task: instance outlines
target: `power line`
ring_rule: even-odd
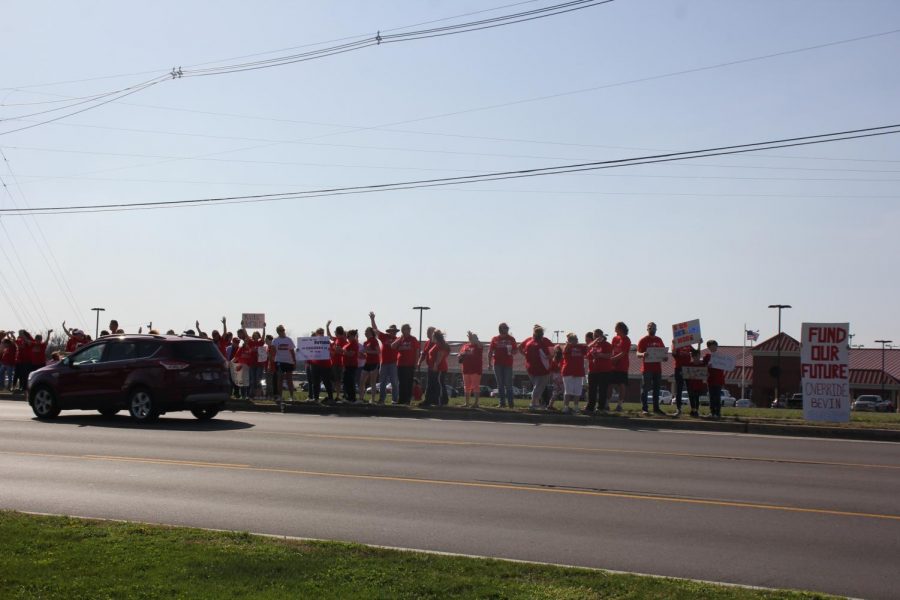
[[[810,145],[900,133],[900,123],[859,129],[710,148],[612,160],[597,161],[493,173],[410,181],[267,194],[150,202],[46,207],[38,207],[23,211],[0,209],[0,213],[15,215],[85,212],[108,212],[140,209],[144,210],[182,206],[236,203],[268,202],[281,200],[423,188],[479,182],[564,174],[646,164],[653,164],[713,156],[729,155],[781,148]]]

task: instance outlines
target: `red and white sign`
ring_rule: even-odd
[[[849,323],[803,323],[801,341],[801,373],[804,419],[815,421],[846,422],[850,420],[849,357]]]
[[[699,319],[693,320],[673,325],[673,340],[675,349],[693,345],[701,342],[702,339]]]

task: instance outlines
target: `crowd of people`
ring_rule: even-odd
[[[479,407],[485,347],[475,332],[467,331],[467,340],[454,355],[442,330],[430,326],[423,344],[412,334],[410,324],[379,329],[374,311],[369,313],[369,324],[360,340],[359,329],[331,328],[331,321],[309,335],[328,339],[328,357],[305,361],[310,401],[363,403],[368,393],[371,403],[385,404],[389,392],[393,404],[408,405],[417,400],[424,407],[447,405],[447,378],[451,359],[459,361],[466,406]],[[529,338],[517,343],[506,323],[499,323],[497,335],[487,344],[487,364],[496,377],[499,407],[514,408],[513,365],[515,354],[521,354],[532,385],[530,410],[556,410],[555,403],[561,400],[563,413],[579,413],[582,399],[586,402],[583,412],[621,411],[626,392],[632,343],[626,323],[617,322],[611,340],[601,328],[585,333],[583,343],[576,333],[568,332],[564,344],[555,344],[547,338],[543,327],[535,324]],[[294,397],[293,373],[297,364],[297,348],[282,324],[277,326],[274,337],[265,330],[250,332],[243,326],[233,333],[228,331],[226,317],[221,318],[222,331],[203,332],[199,323],[182,334],[211,340],[230,364],[234,396],[246,399],[266,397],[281,401],[284,388]],[[636,347],[642,375],[642,414],[666,414],[660,409],[661,361],[668,361],[668,354],[650,351],[654,348],[669,348],[675,364],[675,416],[681,415],[683,391],[688,393],[690,416],[699,416],[699,396],[708,389],[711,417],[719,418],[726,372],[709,364],[719,344],[708,340],[706,353],[701,356],[700,347],[668,345],[656,335],[657,325],[651,322]],[[0,385],[8,390],[25,390],[30,372],[60,358],[59,351],[46,356],[52,328],[45,337],[25,331],[0,331]],[[66,337],[65,352],[70,353],[93,340],[82,329],[67,328],[64,321],[61,327]],[[125,333],[113,319],[99,337]],[[705,367],[704,377],[685,377],[684,367]],[[415,374],[424,364],[427,375],[424,395]],[[160,334],[153,327],[147,333]]]

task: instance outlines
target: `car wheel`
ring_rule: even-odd
[[[38,419],[47,420],[56,418],[59,414],[60,410],[56,396],[52,390],[46,387],[39,387],[33,392],[31,405],[34,413]]]
[[[133,419],[142,422],[149,422],[158,418],[159,412],[156,408],[150,391],[145,388],[137,388],[130,393],[128,407],[129,413]]]
[[[199,408],[197,409],[192,409],[191,412],[197,419],[202,420],[211,420],[218,414],[219,410],[215,408]]]
[[[103,408],[97,410],[102,416],[107,417],[111,417],[117,414],[120,410],[117,408]]]

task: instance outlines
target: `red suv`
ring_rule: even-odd
[[[177,336],[143,335],[104,336],[71,354],[59,362],[34,371],[29,377],[29,403],[38,419],[54,419],[63,409],[96,410],[106,416],[111,416],[125,408],[136,421],[151,421],[169,411],[190,410],[196,418],[204,420],[214,418],[229,397],[231,386],[226,361],[212,341],[203,339]]]

